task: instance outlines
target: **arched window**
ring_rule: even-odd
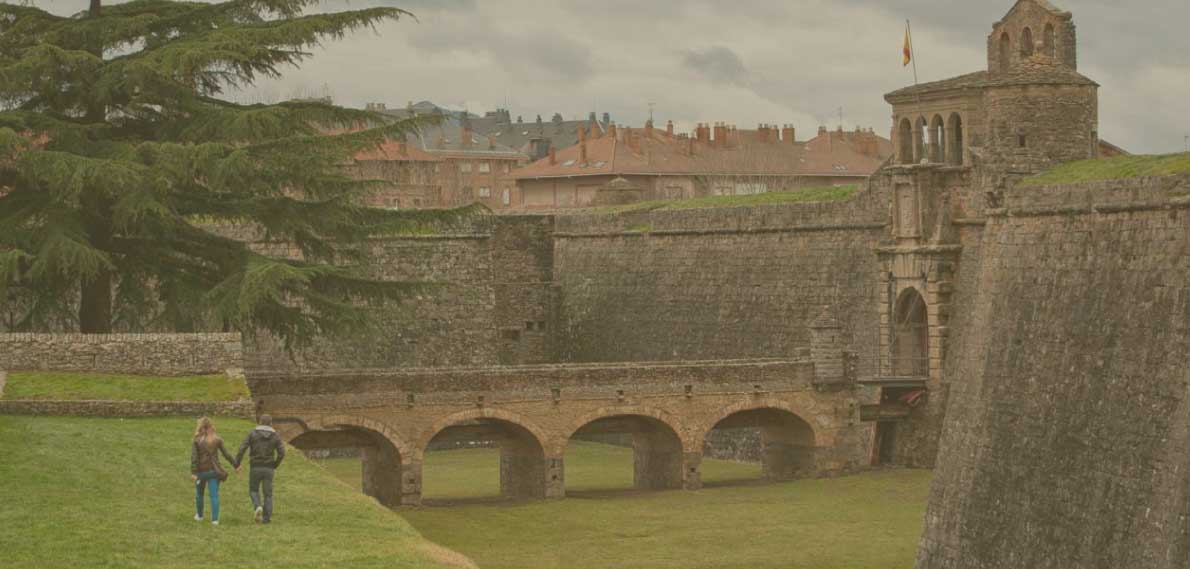
[[[913,163],[920,163],[927,158],[927,150],[928,146],[927,137],[928,123],[924,117],[919,117],[916,122],[913,135],[913,155],[914,159]]]
[[[1022,58],[1027,58],[1033,55],[1035,47],[1031,30],[1031,29],[1027,27],[1022,31],[1021,42],[1021,52]]]
[[[964,162],[964,137],[962,120],[959,114],[955,113],[949,117],[948,124],[948,133],[947,140],[949,148],[947,154],[950,163],[956,165],[962,165]]]
[[[900,122],[898,128],[899,162],[903,164],[913,164],[913,131],[911,121],[907,118],[903,118]]]
[[[929,155],[931,163],[937,163],[941,164],[946,163],[946,137],[944,121],[940,115],[935,115],[931,120],[929,128],[929,134],[930,150]]]
[[[1044,54],[1051,57],[1056,57],[1056,32],[1052,23],[1045,26],[1043,41],[1044,49]]]
[[[1000,71],[1006,72],[1010,69],[1011,46],[1010,35],[1006,32],[1001,35],[999,50],[999,57]]]

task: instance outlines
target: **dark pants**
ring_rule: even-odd
[[[273,485],[275,470],[271,468],[263,467],[252,467],[250,471],[249,482],[249,491],[251,500],[254,508],[263,508],[263,521],[268,523],[271,519],[273,507]],[[261,497],[262,486],[263,488],[263,503]]]

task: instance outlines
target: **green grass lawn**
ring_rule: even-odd
[[[471,557],[484,569],[777,569],[912,569],[931,477],[927,471],[884,471],[842,478],[709,488],[695,492],[679,491],[638,493],[593,497],[582,491],[631,488],[632,454],[630,449],[598,444],[573,442],[566,456],[567,489],[575,494],[564,500],[521,503],[483,503],[398,510],[426,537]],[[462,498],[498,494],[498,452],[495,448],[427,453],[423,473],[426,498]],[[708,460],[703,463],[704,480],[711,483],[759,477],[757,465]],[[360,482],[359,460],[333,459],[325,462],[330,470],[357,488]]]
[[[1022,181],[1021,186],[1036,186],[1077,183],[1087,181],[1099,181],[1142,177],[1171,175],[1190,171],[1190,153],[1162,155],[1134,155],[1078,161],[1064,164]]]
[[[808,188],[791,191],[774,192],[746,195],[713,196],[674,200],[655,200],[617,206],[594,208],[593,212],[610,214],[632,212],[737,207],[750,206],[777,205],[795,203],[844,201],[851,198],[858,190],[858,186],[848,185],[846,186]]]
[[[244,379],[232,379],[222,375],[179,377],[151,377],[81,373],[45,372],[14,372],[9,375],[3,398],[11,400],[30,399],[156,401],[228,401],[245,400],[249,398],[249,392]]]
[[[189,444],[195,422],[190,419],[103,419],[0,416],[0,565],[7,569],[158,568],[232,567],[237,568],[420,568],[469,566],[464,557],[426,542],[404,519],[343,484],[295,451],[278,472],[274,523],[268,526],[253,525],[247,493],[247,473],[232,476],[221,490],[223,508],[221,526],[193,521],[194,488],[189,475]],[[222,435],[234,446],[252,426],[246,421],[224,419],[216,421]]]

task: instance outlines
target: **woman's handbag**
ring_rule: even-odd
[[[229,474],[219,463],[218,457],[219,447],[210,450],[211,454],[211,460],[213,468],[217,478],[221,482],[225,482],[228,478]]]

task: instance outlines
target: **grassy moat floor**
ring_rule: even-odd
[[[799,481],[776,484],[740,484],[741,480],[759,477],[757,465],[711,460],[703,461],[704,478],[710,487],[699,491],[631,492],[632,450],[601,444],[575,442],[566,457],[568,499],[522,503],[481,502],[476,497],[498,495],[498,450],[482,449],[426,453],[423,477],[427,500],[462,500],[456,505],[398,509],[398,513],[431,540],[470,557],[485,569],[793,569],[912,569],[931,476],[927,471],[891,470],[833,479]],[[324,460],[329,471],[358,489],[360,482],[360,463],[353,459]]]

